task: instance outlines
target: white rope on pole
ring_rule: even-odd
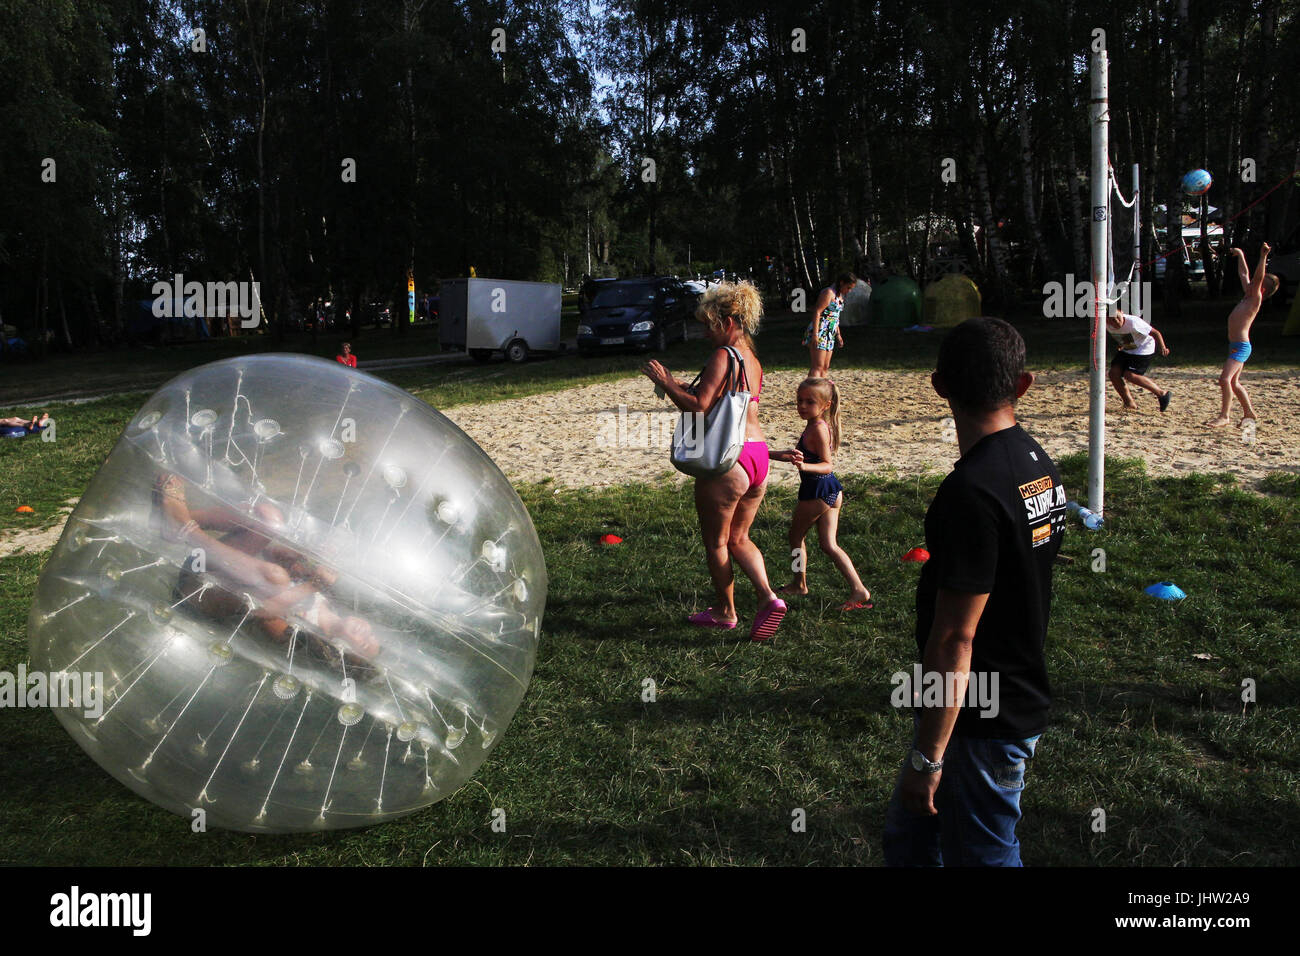
[[[1121,204],[1126,208],[1132,208],[1137,200],[1137,195],[1135,190],[1133,198],[1126,201],[1114,176],[1114,172],[1113,167],[1108,165],[1108,171],[1111,188],[1116,196],[1118,197]]]
[[[1138,167],[1135,163],[1132,168],[1134,182],[1133,197],[1126,200],[1118,185],[1113,166],[1108,161],[1109,191],[1107,201],[1107,256],[1108,276],[1107,295],[1102,301],[1107,306],[1119,304],[1135,281],[1140,282],[1141,271],[1140,232],[1140,209],[1137,205],[1138,195]],[[1127,274],[1123,280],[1115,281],[1115,236],[1113,226],[1113,210],[1112,201],[1116,197],[1123,207],[1132,210],[1132,256]],[[1141,317],[1141,295],[1127,302],[1128,313]]]
[[[1112,177],[1110,190],[1107,195],[1106,210],[1106,287],[1107,305],[1116,295],[1114,280],[1115,269],[1114,262],[1114,233],[1111,227],[1112,217],[1112,208],[1111,201],[1115,191]]]
[[[1115,255],[1115,237],[1113,227],[1112,208],[1108,200],[1106,221],[1107,227],[1107,280],[1106,295],[1101,301],[1108,306],[1119,303],[1123,297],[1125,291],[1132,281],[1135,272],[1139,264],[1136,257],[1130,262],[1129,271],[1123,280],[1116,282]]]

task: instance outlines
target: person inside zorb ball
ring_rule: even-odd
[[[182,566],[176,590],[208,617],[227,621],[248,616],[278,643],[290,642],[299,637],[329,658],[335,649],[341,662],[351,659],[355,667],[374,657],[379,649],[371,624],[362,618],[338,614],[324,596],[337,580],[337,573],[297,551],[275,543],[268,533],[244,526],[238,514],[222,507],[190,511],[183,480],[172,473],[160,475],[155,487],[154,503],[161,515],[163,539],[193,547],[195,557]],[[277,531],[284,527],[284,514],[274,505],[263,503],[254,506],[254,515],[264,527]],[[226,532],[222,538],[213,537],[213,533]]]
[[[85,676],[102,698],[93,712],[64,706],[55,713],[79,744],[107,771],[139,794],[189,819],[201,808],[208,824],[234,829],[284,831],[369,825],[425,807],[461,787],[485,759],[522,700],[534,666],[548,582],[540,543],[521,500],[486,453],[446,418],[402,390],[337,363],[301,356],[259,356],[218,362],[186,373],[161,388],[131,421],[74,512],[40,579],[29,620],[33,669]]]

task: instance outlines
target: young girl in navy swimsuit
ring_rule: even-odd
[[[807,378],[799,386],[797,392],[797,412],[807,425],[795,448],[789,451],[771,452],[771,458],[796,464],[801,477],[798,499],[789,533],[789,541],[796,571],[793,582],[778,592],[788,595],[807,595],[805,537],[811,526],[816,525],[821,549],[834,563],[851,587],[849,598],[840,606],[842,611],[871,608],[870,593],[861,581],[849,556],[838,544],[836,536],[843,495],[842,486],[834,474],[832,458],[840,443],[839,400],[836,386],[826,378]]]

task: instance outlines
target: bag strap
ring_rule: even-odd
[[[744,360],[733,346],[725,346],[728,356],[728,385],[730,386],[733,376],[733,364],[738,367],[738,371],[735,375],[735,388],[728,388],[729,392],[740,391],[743,383],[743,391],[750,392],[750,386],[747,379]]]
[[[749,392],[749,387],[744,362],[735,348],[730,346],[723,346],[728,358],[728,368],[724,382],[724,391],[731,393],[739,390],[742,383],[745,391]],[[694,394],[703,374],[704,369],[700,370],[687,390]],[[731,387],[734,380],[736,387]]]

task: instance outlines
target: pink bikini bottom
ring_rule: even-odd
[[[769,452],[767,443],[763,441],[750,441],[745,443],[737,460],[737,464],[744,469],[749,479],[750,489],[765,482],[769,470]]]

